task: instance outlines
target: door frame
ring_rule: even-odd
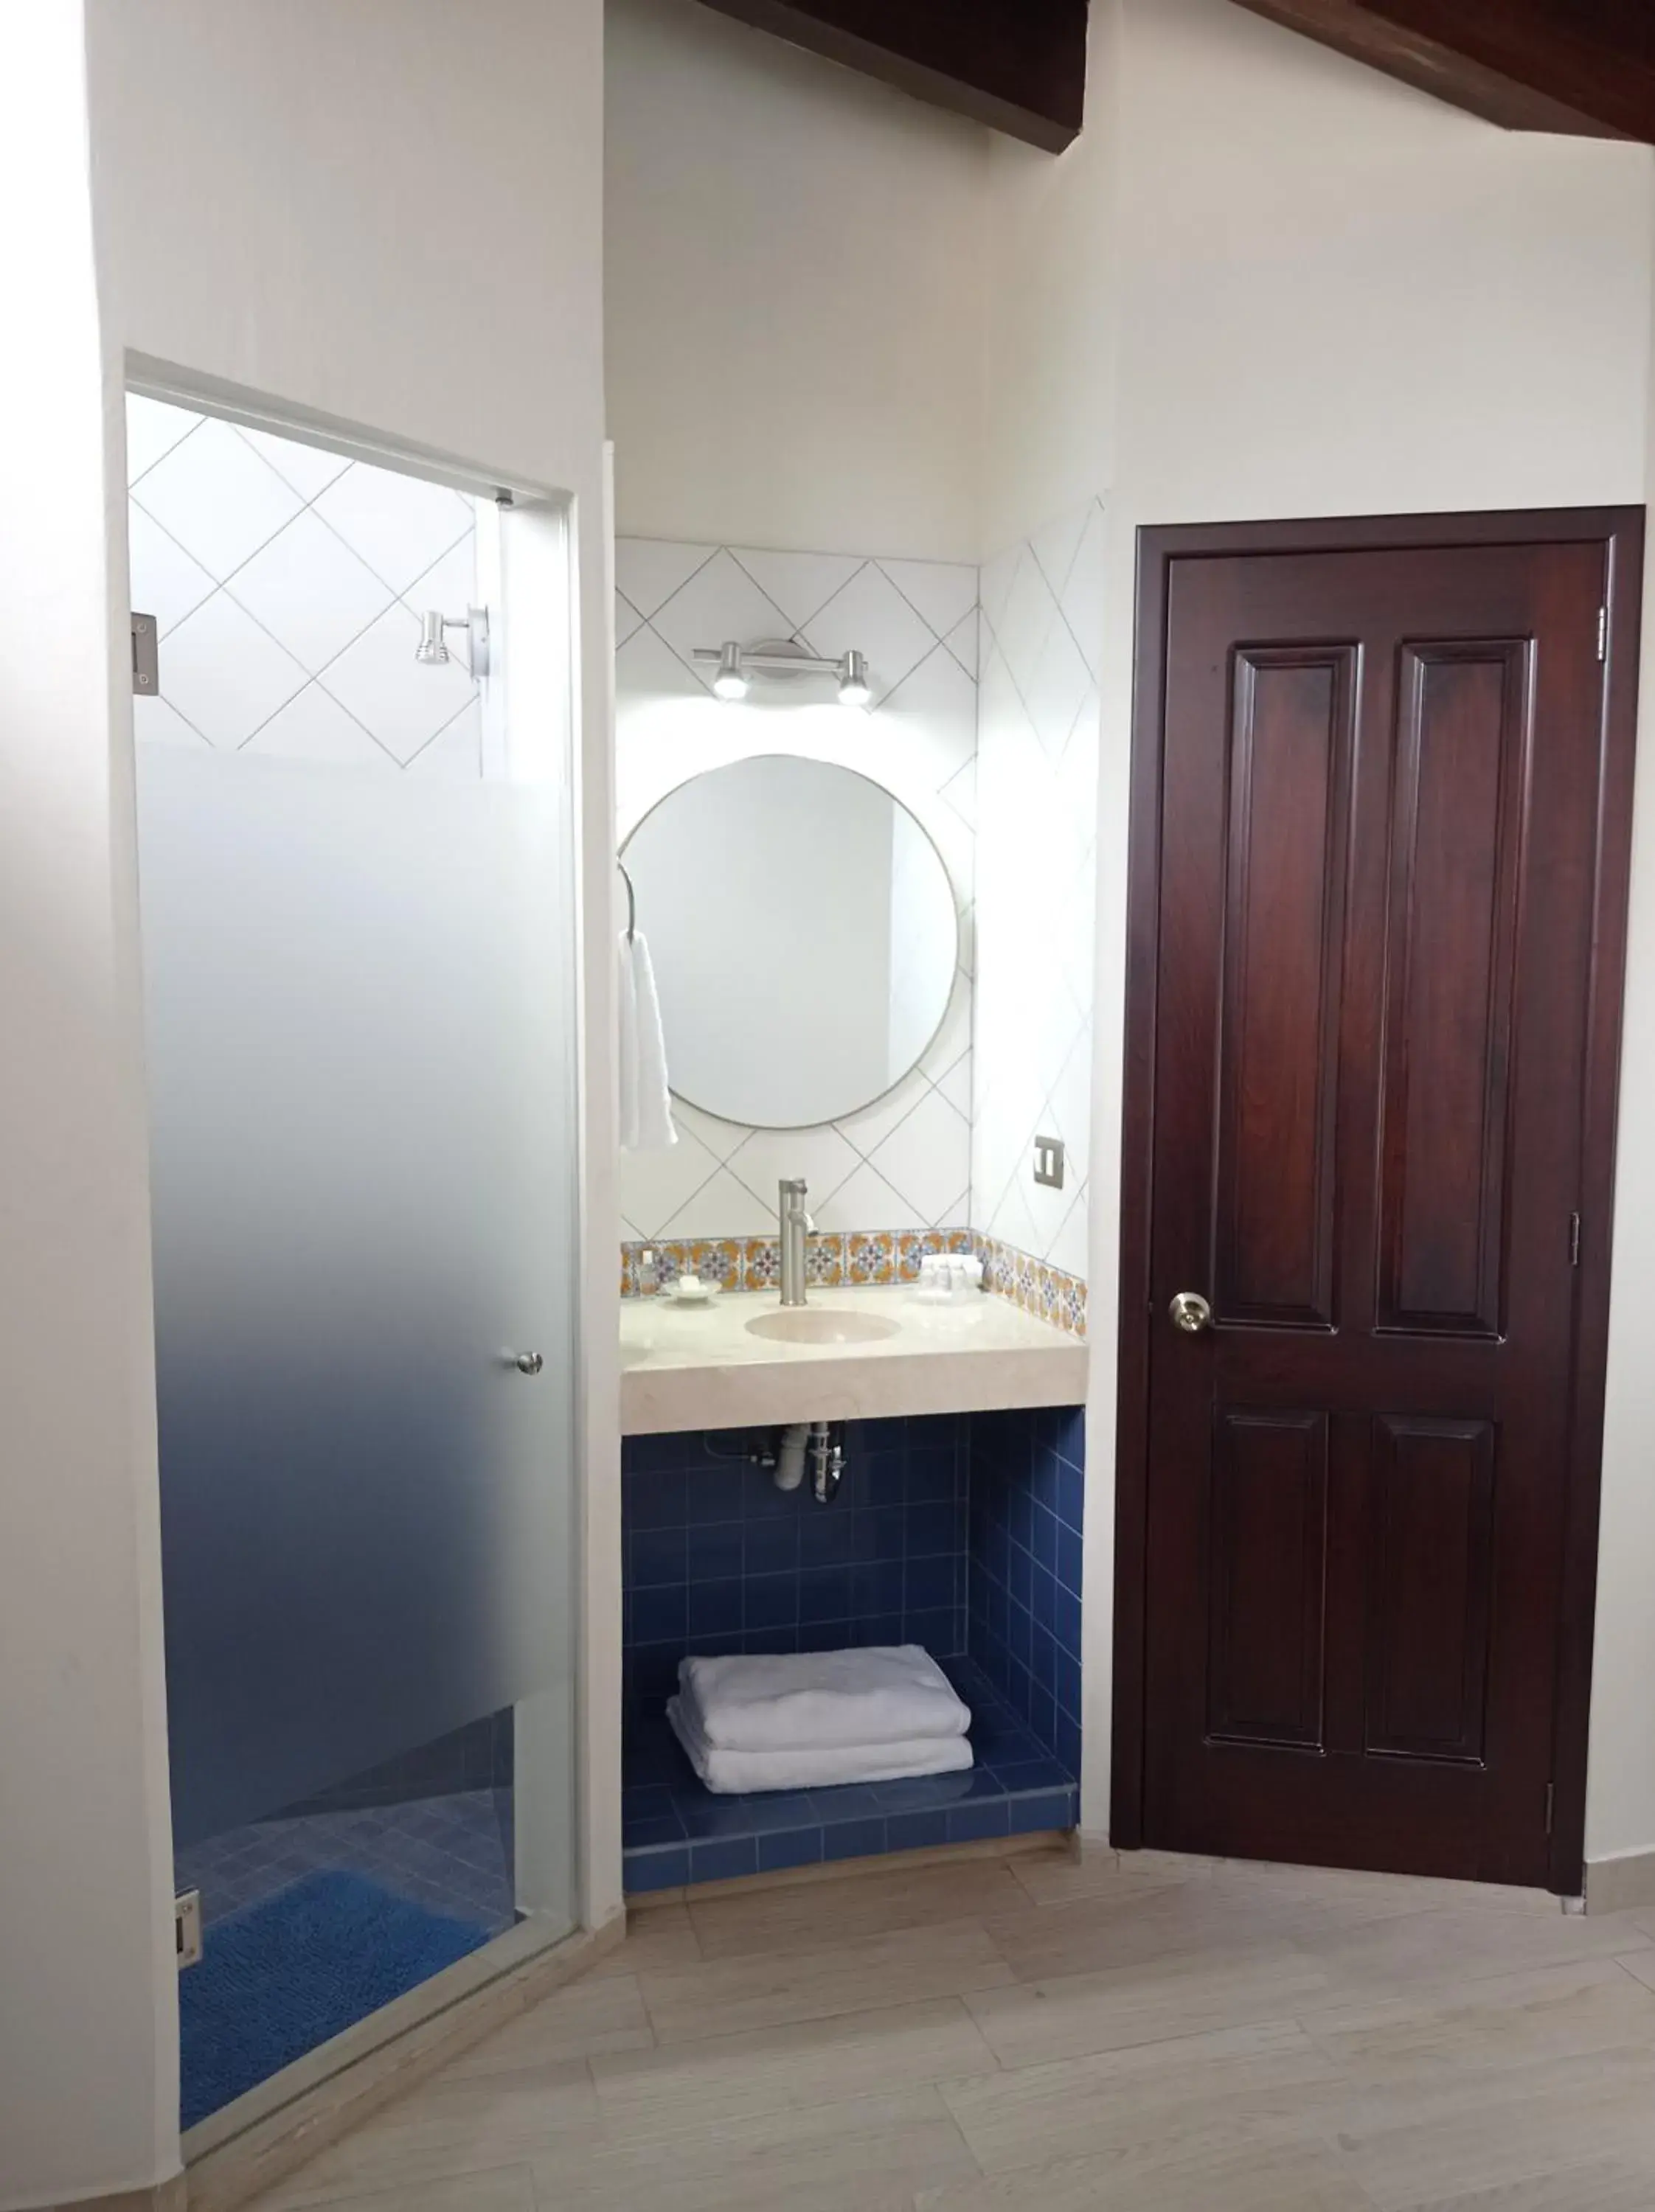
[[[1149,1380],[1153,1321],[1151,1307],[1152,1212],[1167,623],[1171,563],[1177,558],[1595,542],[1606,551],[1607,615],[1587,1048],[1583,1071],[1582,1249],[1575,1305],[1567,1504],[1553,1768],[1556,1784],[1548,1887],[1567,1896],[1582,1890],[1588,1741],[1611,1263],[1615,1155],[1629,890],[1646,510],[1622,507],[1141,527],[1139,532],[1129,836],[1120,1243],[1110,1840],[1119,1849],[1143,1844],[1146,1742]]]

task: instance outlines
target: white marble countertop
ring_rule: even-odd
[[[870,1343],[805,1344],[771,1340],[749,1333],[750,1320],[782,1310],[774,1294],[729,1293],[697,1308],[657,1297],[620,1302],[621,1428],[628,1435],[1081,1403],[1086,1397],[1087,1356],[1086,1343],[997,1297],[979,1293],[965,1306],[921,1304],[911,1286],[812,1289],[809,1310],[884,1316],[900,1324],[896,1334]]]

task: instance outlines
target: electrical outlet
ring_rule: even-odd
[[[1058,1189],[1063,1188],[1065,1178],[1065,1148],[1062,1140],[1053,1137],[1037,1135],[1035,1141],[1035,1164],[1033,1179],[1037,1184]]]
[[[198,1963],[203,1954],[203,1941],[199,1890],[192,1890],[175,1897],[176,1963],[179,1972]]]

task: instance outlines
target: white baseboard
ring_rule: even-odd
[[[1628,1853],[1586,1863],[1585,1899],[1589,1915],[1655,1905],[1655,1850]]]

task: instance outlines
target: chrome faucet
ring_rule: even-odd
[[[807,1186],[804,1179],[782,1179],[779,1185],[780,1261],[780,1301],[783,1307],[802,1307],[806,1302],[806,1238],[812,1224],[805,1205]]]

